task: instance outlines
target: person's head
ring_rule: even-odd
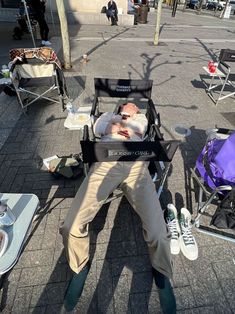
[[[139,108],[133,103],[129,102],[127,103],[126,103],[120,106],[119,112],[125,120],[125,118],[127,118],[131,117],[135,114],[136,114],[140,112]]]

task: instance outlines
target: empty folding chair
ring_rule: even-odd
[[[63,111],[65,107],[65,100],[68,99],[65,81],[61,68],[61,64],[52,48],[46,47],[42,47],[40,48],[23,48],[10,50],[10,58],[12,61],[12,65],[10,69],[10,76],[20,104],[23,109],[27,109],[28,106],[41,99],[55,102],[60,104]]]
[[[207,67],[203,67],[206,72],[210,75],[210,82],[206,90],[207,94],[209,95],[216,105],[219,101],[235,95],[235,85],[234,81],[235,77],[235,67],[232,68],[231,62],[235,62],[235,50],[225,49],[221,49],[220,54],[218,60],[218,65],[215,71],[210,72],[210,71]]]

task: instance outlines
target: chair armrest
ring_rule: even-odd
[[[231,133],[235,132],[235,130],[224,128],[222,128],[216,127],[216,133],[228,135],[233,134]]]
[[[226,69],[227,67],[227,69],[230,73],[230,66],[226,63],[224,61],[220,61],[218,66],[221,65],[225,67]]]
[[[138,142],[110,142],[112,141],[104,142],[99,142],[87,141],[81,140],[81,145],[84,163],[102,162],[117,161],[148,161],[152,160],[157,161],[164,161],[169,162],[172,160],[180,142],[178,141],[172,141]]]
[[[89,129],[88,125],[85,125],[83,131],[83,141],[89,141]]]
[[[98,99],[95,95],[91,110],[91,116],[95,116],[95,114],[98,102]]]

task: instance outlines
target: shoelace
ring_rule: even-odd
[[[178,239],[178,235],[177,224],[177,222],[175,218],[172,220],[168,220],[168,222],[167,223],[171,233],[172,237],[172,239]]]
[[[191,232],[191,226],[190,226],[188,221],[184,221],[186,222],[183,224],[181,224],[182,236],[186,245],[194,245],[195,243],[194,238]]]

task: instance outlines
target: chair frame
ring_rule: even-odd
[[[220,202],[219,195],[221,195],[221,192],[228,191],[232,190],[232,186],[228,185],[222,185],[217,187],[213,190],[205,185],[203,179],[198,175],[196,167],[190,169],[191,173],[191,181],[196,182],[199,188],[198,199],[196,210],[196,215],[193,221],[193,226],[195,226],[199,232],[215,237],[228,241],[235,243],[235,235],[231,234],[220,229],[211,228],[207,226],[202,225],[200,220],[203,214],[205,214],[209,206],[215,201],[217,205]],[[230,135],[233,130],[226,129],[222,128],[217,128],[217,134]]]
[[[152,81],[132,80],[120,80],[95,78],[95,95],[91,113],[92,126],[97,117],[100,115],[99,104],[99,97],[131,98],[138,99],[143,98],[147,99],[147,109],[146,114],[148,121],[148,140],[138,142],[126,141],[110,141],[106,142],[90,140],[88,125],[84,127],[83,138],[80,142],[82,151],[82,156],[84,167],[84,174],[87,175],[89,170],[90,165],[94,162],[123,161],[150,161],[154,167],[154,172],[152,175],[153,182],[158,184],[157,195],[160,197],[166,179],[170,168],[173,157],[179,145],[179,141],[164,141],[162,133],[160,131],[160,115],[156,111],[155,106],[151,99]],[[123,192],[118,188],[115,195],[111,195],[106,201],[105,204],[123,195]],[[96,140],[93,130],[91,126],[92,136]],[[161,176],[159,176],[159,172],[161,172]]]
[[[226,49],[222,49],[219,56],[218,61],[218,66],[215,72],[216,73],[210,73],[208,68],[207,67],[203,67],[204,70],[210,75],[211,79],[209,84],[207,87],[206,92],[216,105],[217,105],[219,101],[235,95],[235,90],[235,85],[229,78],[231,74],[231,67],[225,62],[235,62],[235,50]],[[221,88],[219,92],[218,98],[215,98],[214,93],[212,93],[217,87],[221,87]],[[225,87],[227,86],[231,86],[234,90],[234,91],[230,92],[225,92]],[[215,82],[215,79],[219,79],[219,82]]]
[[[35,55],[33,58],[25,60],[28,62],[26,62],[19,60],[13,63],[10,69],[10,77],[17,96],[17,98],[24,112],[25,112],[30,105],[34,103],[38,100],[43,99],[57,103],[61,105],[62,110],[66,109],[65,108],[65,101],[68,97],[67,93],[66,88],[63,87],[63,94],[61,91],[61,87],[59,83],[59,75],[58,71],[59,71],[58,67],[55,63],[51,62],[46,63],[39,59]],[[32,81],[35,80],[35,77],[21,77],[17,70],[17,66],[24,66],[24,64],[28,64],[32,67],[43,65],[47,65],[53,67],[51,71],[52,76],[51,77],[54,81],[52,85],[48,88],[44,86],[44,90],[42,94],[39,94],[26,88],[20,86],[20,81],[23,79],[28,79]],[[20,95],[24,94],[33,96],[32,100],[25,102]],[[56,99],[51,96],[48,96],[49,92],[56,90],[59,98]],[[47,76],[42,76],[38,78],[45,79],[51,78]],[[33,62],[37,59],[37,63]],[[30,86],[33,87],[35,86]]]

